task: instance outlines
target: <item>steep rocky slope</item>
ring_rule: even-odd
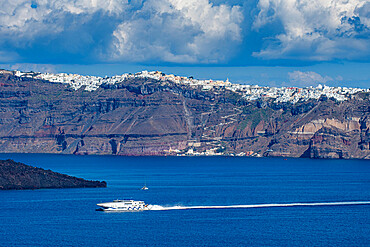
[[[53,188],[88,188],[105,187],[107,186],[106,182],[90,181],[58,173],[52,171],[30,166],[11,160],[0,160],[0,190],[23,189],[30,189]]]
[[[292,104],[288,103],[275,103],[270,99],[261,99],[253,101],[245,101],[239,94],[221,88],[207,91],[183,85],[143,78],[131,79],[118,84],[110,85],[106,84],[91,93],[81,88],[76,91],[63,84],[27,78],[16,77],[10,74],[2,74],[0,80],[0,152],[24,152],[47,153],[85,154],[146,155],[173,155],[186,153],[229,154],[323,158],[370,158],[370,132],[370,103],[368,94],[362,93],[350,96],[350,100],[341,102],[325,98]]]

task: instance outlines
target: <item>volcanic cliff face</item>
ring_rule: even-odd
[[[118,84],[111,85],[105,84],[91,93],[81,88],[76,91],[64,84],[13,76],[12,74],[1,74],[0,82],[0,152],[60,153],[73,154],[157,155],[173,155],[185,153],[230,154],[325,158],[370,158],[369,112],[370,106],[369,95],[365,93],[352,95],[350,100],[341,102],[326,98],[295,103],[274,103],[270,100],[245,101],[240,94],[221,88],[207,91],[182,85],[145,78],[130,79]]]

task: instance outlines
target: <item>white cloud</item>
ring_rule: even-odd
[[[11,0],[2,5],[0,12],[0,50],[5,50],[1,46],[26,50],[30,47],[43,47],[42,49],[52,48],[60,52],[67,51],[73,54],[83,53],[82,49],[90,49],[94,56],[103,61],[136,61],[185,62],[192,63],[201,62],[208,63],[226,61],[234,50],[234,46],[238,45],[241,41],[241,30],[240,26],[243,18],[240,7],[222,4],[215,6],[207,0],[148,0],[143,2],[139,0],[129,2],[125,0]],[[95,23],[100,21],[100,29],[107,25],[103,35],[98,32],[90,33],[95,27]]]
[[[215,6],[207,0],[190,0],[186,1],[176,0],[149,0],[144,3],[142,8],[134,14],[132,18],[121,23],[113,33],[115,39],[112,46],[112,57],[117,60],[142,61],[154,60],[154,61],[179,62],[196,63],[194,62],[207,63],[215,63],[227,60],[234,50],[234,46],[238,45],[241,41],[241,30],[240,26],[243,18],[241,10],[238,6],[232,6],[223,5]]]
[[[328,76],[324,76],[324,77],[317,73],[312,71],[308,71],[304,72],[300,71],[293,71],[295,72],[290,72],[288,73],[291,84],[292,83],[296,86],[305,87],[310,86],[314,86],[320,84],[325,84],[328,82],[330,82],[334,80],[332,78]]]
[[[94,24],[100,20],[94,20],[94,15],[99,14],[107,18],[117,19],[124,13],[127,7],[127,0],[35,0],[31,1],[27,0],[11,0],[2,4],[0,11],[0,50],[8,50],[18,54],[18,59],[24,59],[21,53],[30,54],[24,61],[38,61],[38,53],[42,53],[45,57],[53,51],[59,54],[68,53],[86,55],[85,51],[94,52],[94,49],[100,49],[99,45],[102,43],[98,38],[103,39],[103,37],[97,37]],[[47,62],[53,59],[52,54],[50,58],[46,58]]]
[[[15,35],[17,39],[22,37],[31,38],[36,35],[44,32],[49,33],[58,33],[63,31],[66,27],[66,18],[71,18],[72,17],[67,15],[89,15],[98,11],[101,11],[109,15],[118,15],[123,13],[127,5],[127,0],[36,0],[32,1],[26,0],[13,0],[2,3],[2,7],[0,10],[0,34],[3,35],[7,34],[11,35]]]
[[[369,35],[370,21],[369,9],[370,5],[367,0],[334,0],[330,1],[314,0],[260,0],[258,3],[259,12],[253,24],[254,29],[260,30],[269,25],[273,24],[277,25],[281,23],[283,31],[272,38],[272,42],[268,43],[267,47],[254,55],[260,57],[270,59],[288,58],[319,61],[337,59],[356,59],[367,58],[370,54]]]

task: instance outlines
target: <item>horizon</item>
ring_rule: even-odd
[[[314,86],[318,85],[368,87],[370,83],[370,22],[369,15],[370,3],[360,0],[323,2],[319,1],[257,0],[250,1],[234,0],[205,0],[197,1],[159,0],[129,1],[113,0],[109,1],[91,0],[80,2],[69,0],[62,1],[21,0],[5,3],[0,18],[0,67],[13,70],[29,70],[58,73],[62,72],[103,76],[108,75],[146,70],[158,70],[169,73],[193,76],[202,79],[213,78],[233,81],[242,84],[255,84],[267,86]]]
[[[243,85],[247,85],[263,87],[271,87],[282,88],[286,87],[307,88],[317,88],[321,86],[336,87],[340,87],[370,89],[370,85],[364,87],[353,85],[348,86],[346,85],[340,84],[324,81],[318,81],[310,85],[305,82],[296,81],[296,84],[292,83],[287,83],[283,81],[280,85],[272,84],[259,83],[258,81],[253,82],[239,81],[241,80],[236,81],[232,80],[227,76],[226,79],[220,78],[213,78],[205,76],[204,72],[199,74],[201,74],[200,78],[193,75],[182,73],[185,71],[177,71],[180,73],[175,73],[167,72],[160,70],[152,69],[137,71],[125,71],[122,73],[110,73],[109,75],[102,73],[97,73],[93,74],[63,71],[58,72],[52,71],[48,71],[44,72],[40,71],[36,71],[33,69],[24,70],[18,69],[8,69],[0,68],[0,70],[13,71],[19,71],[23,73],[27,73],[30,72],[46,74],[48,73],[53,74],[68,74],[72,75],[75,74],[83,76],[94,76],[102,78],[117,76],[120,76],[126,74],[132,74],[141,73],[145,71],[150,72],[158,71],[163,73],[166,75],[173,75],[187,78],[192,77],[196,80],[215,80],[224,81],[229,80],[231,84]],[[297,74],[303,73],[300,71],[295,71],[289,74],[299,73]],[[234,67],[229,67],[229,69],[234,69]],[[189,67],[190,69],[194,69],[194,67]],[[170,67],[166,67],[165,69],[172,68]],[[180,69],[177,66],[176,69]],[[220,66],[216,68],[221,68]]]

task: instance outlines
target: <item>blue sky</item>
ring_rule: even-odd
[[[211,0],[57,0],[12,0],[2,4],[0,11],[0,67],[8,69],[12,69],[104,75],[109,75],[140,71],[144,69],[156,70],[201,78],[228,79],[234,82],[276,86],[291,85],[304,86],[322,84],[347,86],[370,87],[370,2],[366,0],[255,0],[249,1],[231,0],[227,1]]]

